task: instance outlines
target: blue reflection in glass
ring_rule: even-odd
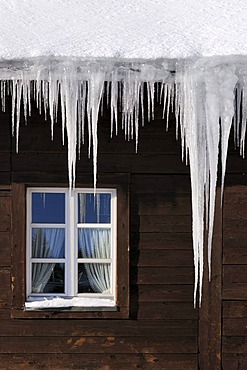
[[[102,193],[94,195],[93,193],[79,193],[78,196],[78,223],[111,223],[111,194],[107,193]]]
[[[32,223],[65,223],[65,193],[32,193]]]
[[[65,252],[65,229],[61,228],[32,228],[32,258],[64,258]]]

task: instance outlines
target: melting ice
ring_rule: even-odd
[[[69,186],[74,188],[76,175],[75,171],[77,154],[84,142],[85,122],[88,126],[88,154],[93,156],[94,184],[96,187],[98,146],[98,117],[105,90],[111,113],[111,135],[118,133],[119,128],[123,129],[127,140],[135,139],[137,149],[139,125],[144,123],[144,109],[146,109],[149,120],[154,118],[154,95],[155,88],[164,108],[164,119],[168,121],[170,106],[175,109],[177,133],[180,128],[181,133],[182,157],[190,167],[192,199],[192,226],[195,274],[194,302],[196,305],[197,293],[200,305],[202,296],[203,264],[204,247],[207,247],[208,253],[209,277],[211,273],[211,253],[219,153],[221,153],[222,173],[221,183],[223,192],[228,143],[231,126],[234,126],[235,143],[240,147],[240,152],[244,156],[247,110],[247,57],[213,57],[186,61],[158,60],[150,61],[92,60],[88,61],[76,59],[31,59],[27,61],[0,62],[0,76],[2,109],[5,110],[6,93],[12,95],[12,131],[16,136],[16,148],[18,152],[19,128],[21,103],[23,103],[25,119],[31,114],[31,98],[35,100],[40,111],[43,105],[45,112],[45,116],[50,115],[51,123],[51,137],[53,137],[53,126],[57,118],[59,99],[61,102],[63,141],[66,133],[68,140],[68,164]],[[205,234],[207,238],[207,246],[204,245]],[[148,97],[144,106],[144,95]],[[103,88],[107,83],[107,90]]]

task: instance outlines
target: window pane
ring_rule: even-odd
[[[32,228],[32,258],[64,258],[65,252],[65,229],[61,228]]]
[[[90,229],[86,228],[78,229],[78,258],[95,258],[99,259],[106,258],[111,258],[111,229],[90,228]]]
[[[78,293],[111,293],[111,265],[106,263],[105,264],[101,263],[87,263],[83,264],[79,263],[78,266]]]
[[[78,223],[111,223],[111,194],[107,193],[108,194],[102,194],[104,193],[94,195],[93,193],[79,193],[78,196]]]
[[[32,263],[32,293],[64,293],[64,264],[40,263]]]
[[[65,193],[32,193],[32,223],[65,223]]]

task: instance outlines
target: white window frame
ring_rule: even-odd
[[[28,308],[28,302],[39,302],[43,299],[49,302],[49,307],[53,307],[51,301],[57,298],[62,298],[66,306],[66,299],[70,300],[77,297],[77,305],[80,297],[85,304],[86,301],[86,306],[90,306],[90,300],[97,298],[103,303],[99,306],[108,306],[107,301],[111,301],[110,307],[116,303],[117,291],[117,190],[110,188],[99,188],[95,190],[91,188],[76,188],[72,190],[64,188],[54,187],[29,187],[27,190],[26,233],[26,305]],[[78,269],[78,263],[82,263],[86,260],[88,262],[94,262],[111,263],[111,290],[109,294],[101,293],[77,293]],[[31,258],[32,246],[32,227],[47,228],[65,228],[65,258],[54,259]],[[78,245],[78,228],[107,228],[111,229],[111,258],[107,259],[86,259],[77,257]],[[65,224],[39,223],[32,223],[32,193],[61,193],[65,194]],[[111,222],[106,224],[100,223],[78,223],[78,193],[106,193],[111,194]],[[65,274],[64,278],[65,286],[65,293],[32,293],[32,263],[39,263],[65,263]],[[74,244],[74,248],[69,247]],[[79,306],[84,306],[79,303]]]

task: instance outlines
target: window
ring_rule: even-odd
[[[27,248],[26,269],[27,273],[26,284],[27,308],[67,306],[114,307],[116,303],[116,249],[117,195],[115,189],[97,189],[95,195],[93,189],[64,190],[59,188],[52,189],[48,188],[27,188]]]
[[[33,186],[32,184],[12,184],[12,227],[13,231],[12,310],[12,317],[31,318],[85,318],[127,318],[129,311],[129,268],[128,243],[129,239],[128,178],[124,175],[118,175],[115,180],[122,180],[112,184],[107,182],[97,188],[95,195],[94,190],[83,185],[72,191],[66,188],[60,187]]]

